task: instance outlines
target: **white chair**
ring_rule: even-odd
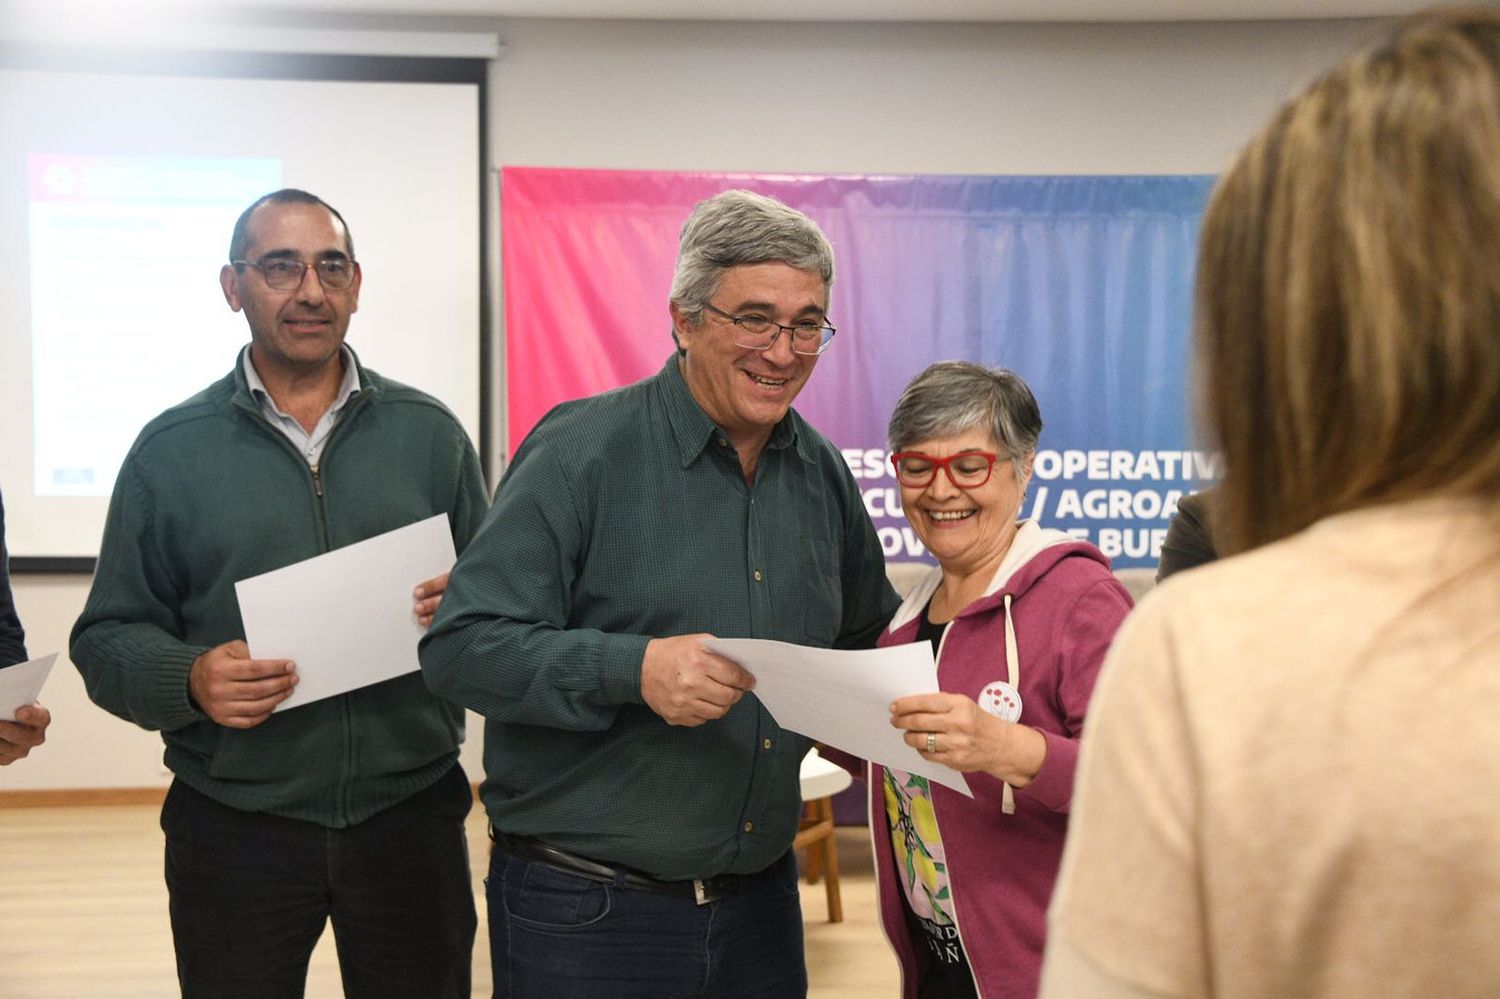
[[[810,884],[815,884],[820,877],[824,879],[829,922],[837,923],[843,920],[840,891],[835,828],[831,797],[852,785],[852,778],[846,770],[822,758],[816,748],[810,750],[801,763],[800,776],[801,798],[806,804],[793,845],[794,849],[805,851],[802,869]]]

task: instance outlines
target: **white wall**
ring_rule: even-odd
[[[870,25],[516,21],[499,25],[506,47],[492,74],[490,140],[493,164],[614,168],[885,173],[1214,173],[1283,99],[1371,28],[1369,22],[1276,22],[1146,25]],[[50,742],[21,764],[0,770],[0,789],[164,785],[159,740],[91,706],[71,665],[61,661],[43,697],[55,716]],[[33,655],[65,648],[68,631],[87,593],[86,578],[20,576],[14,586]],[[472,716],[464,766],[479,776],[479,726]],[[656,323],[642,334],[666,336]]]
[[[1370,21],[1086,25],[923,25],[513,21],[501,28],[505,48],[493,72],[491,146],[496,164],[661,169],[926,173],[1214,173],[1282,99],[1371,28]]]

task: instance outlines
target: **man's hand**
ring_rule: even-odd
[[[210,649],[198,657],[191,666],[189,681],[190,692],[198,707],[217,723],[232,728],[247,729],[263,723],[278,704],[290,696],[297,681],[294,664],[288,660],[258,660],[249,658],[248,644],[241,640],[235,640]]]
[[[420,625],[424,628],[430,626],[447,586],[450,574],[445,572],[417,585],[413,591],[414,601],[414,612]]]
[[[51,720],[50,712],[38,703],[17,709],[15,722],[0,721],[0,766],[4,766],[27,756],[31,749],[45,742],[45,731]]]
[[[701,643],[712,635],[697,634],[650,640],[647,645],[642,666],[641,691],[647,705],[670,724],[693,727],[721,717],[754,685],[754,677],[733,661],[707,651]]]

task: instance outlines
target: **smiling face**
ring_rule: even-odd
[[[685,354],[681,362],[683,375],[695,400],[733,442],[742,455],[758,454],[776,424],[783,419],[816,365],[818,358],[793,352],[788,334],[780,334],[768,350],[754,350],[737,346],[735,340],[746,338],[731,321],[705,310],[695,323],[675,305],[670,306],[674,329]],[[733,317],[758,316],[788,326],[811,321],[821,323],[826,317],[827,292],[820,274],[778,262],[734,266],[724,271],[710,304]]]
[[[252,337],[252,357],[263,378],[272,372],[299,375],[318,372],[336,363],[352,314],[356,311],[361,278],[357,268],[351,287],[340,290],[324,289],[314,265],[321,259],[347,258],[347,240],[342,223],[323,207],[315,204],[268,202],[253,213],[248,224],[244,259],[252,264],[275,258],[295,259],[309,265],[298,287],[289,290],[271,289],[259,269],[226,265],[219,276],[225,297],[232,310],[245,313]]]
[[[903,446],[903,451],[924,453],[938,459],[969,452],[989,452],[999,455],[985,484],[969,489],[958,488],[944,471],[938,468],[930,483],[922,487],[900,486],[904,513],[923,544],[933,553],[945,571],[965,574],[1000,564],[1017,532],[1016,522],[1030,472],[1030,458],[1025,463],[1025,478],[1018,479],[1014,463],[1006,455],[1006,449],[985,432],[976,428]]]

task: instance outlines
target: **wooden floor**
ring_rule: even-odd
[[[0,998],[15,999],[163,999],[177,994],[162,872],[162,839],[155,805],[97,806],[6,808],[0,811]],[[822,885],[802,887],[811,999],[858,999],[897,995],[897,969],[876,921],[868,839],[863,830],[843,829],[838,831],[845,922],[828,924]],[[480,921],[474,966],[474,997],[491,995],[482,884],[487,840],[482,813],[477,808],[468,825]],[[307,994],[312,999],[341,996],[331,933],[325,933],[313,958]]]

